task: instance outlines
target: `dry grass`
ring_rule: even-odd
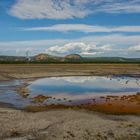
[[[138,64],[0,64],[0,80],[6,80],[14,78],[35,78],[47,76],[57,76],[74,75],[118,75],[122,74],[129,75],[140,75],[140,65]]]

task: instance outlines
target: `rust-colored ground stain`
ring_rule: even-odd
[[[39,95],[38,95],[39,96],[35,96],[32,100],[32,102],[37,103],[42,103],[46,100],[52,97],[47,96]]]
[[[140,114],[140,93],[136,93],[135,95],[129,95],[125,96],[127,95],[119,96],[107,96],[103,98],[103,97],[100,98],[104,99],[100,102],[95,104],[94,102],[92,105],[92,103],[88,105],[84,105],[84,108],[90,110],[94,110],[106,113],[117,114]]]
[[[55,109],[64,109],[68,108],[77,109],[83,109],[95,111],[107,113],[112,114],[124,114],[122,115],[129,114],[139,114],[140,116],[140,92],[137,93],[132,95],[113,96],[101,96],[100,98],[101,100],[97,102],[96,103],[96,98],[94,98],[93,102],[87,103],[89,104],[73,105],[67,105],[59,104],[43,105],[30,105],[25,107],[25,110],[28,111],[35,112],[48,110]]]

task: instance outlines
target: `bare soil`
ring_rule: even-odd
[[[37,140],[78,140],[76,139],[85,140],[123,140],[127,138],[129,140],[139,140],[140,136],[140,117],[138,116],[126,115],[127,116],[115,115],[107,115],[99,113],[93,111],[91,112],[83,110],[76,110],[76,111],[71,109],[63,110],[54,110],[42,112],[31,113],[23,111],[6,108],[0,108],[0,139],[3,140],[30,140],[28,139]]]

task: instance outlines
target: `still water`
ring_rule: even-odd
[[[30,84],[26,87],[29,91],[29,96],[25,98],[19,94],[16,90],[17,87],[23,84],[23,80],[17,80],[9,82],[0,82],[0,102],[6,103],[10,103],[16,107],[23,107],[30,104],[34,104],[32,101],[34,97],[39,96],[37,95],[42,95],[52,97],[45,102],[44,100],[45,105],[46,104],[57,104],[59,103],[64,104],[68,104],[70,100],[74,103],[76,104],[77,101],[85,102],[91,99],[95,96],[100,96],[104,94],[110,95],[127,94],[132,94],[138,92],[140,92],[140,78],[126,77],[119,77],[89,76],[72,76],[70,77],[51,77],[39,79],[35,81],[28,83]]]

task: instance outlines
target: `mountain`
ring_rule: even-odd
[[[43,53],[37,55],[32,57],[31,60],[32,61],[43,62],[41,61],[45,62],[43,61],[54,62],[52,61],[57,62],[59,61],[63,58],[61,57],[55,56]]]
[[[42,54],[39,54],[33,57],[33,59],[37,61],[41,61],[46,60],[52,57],[51,55],[40,53]]]
[[[115,57],[83,57],[78,54],[70,54],[63,57],[55,56],[43,53],[30,57],[20,56],[0,56],[0,63],[140,63],[140,58],[131,58]]]
[[[70,55],[66,55],[65,58],[68,59],[81,59],[82,57],[78,54],[68,54]]]
[[[42,53],[40,54],[39,54],[35,56],[34,56],[30,59],[33,61],[42,62],[42,61],[57,62],[66,62],[70,61],[79,60],[82,58],[81,56],[77,54],[73,54],[67,55],[63,57],[55,56],[47,54]]]

